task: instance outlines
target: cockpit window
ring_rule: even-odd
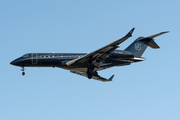
[[[28,54],[25,54],[23,57],[26,58],[24,57],[28,57]]]

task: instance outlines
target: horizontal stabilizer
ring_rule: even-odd
[[[152,35],[146,38],[150,38],[153,39],[153,38],[158,36],[169,32],[170,31],[165,31],[167,32],[163,32],[153,35]]]
[[[155,49],[158,48],[160,48],[155,42],[153,39],[148,46]]]
[[[97,74],[96,74],[92,76],[92,79],[98,80],[103,82],[112,81],[112,80],[114,76],[113,74],[109,79],[107,79],[102,77]],[[74,73],[82,76],[87,77],[87,73],[86,72],[76,71],[71,71],[69,72]]]
[[[168,32],[163,32],[153,35],[150,36],[139,40],[141,42],[142,42],[150,47],[155,49],[160,48],[154,40],[153,38],[157,37],[158,36],[169,32],[167,31]]]

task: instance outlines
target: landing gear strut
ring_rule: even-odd
[[[89,66],[87,70],[87,76],[90,80],[92,78],[94,71],[94,66]]]
[[[22,72],[23,77],[25,74],[24,69],[25,71],[24,67],[23,65],[21,70]]]

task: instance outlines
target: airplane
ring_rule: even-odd
[[[90,78],[97,80],[105,82],[108,81],[112,81],[112,80],[114,76],[113,74],[109,79],[99,76],[97,71],[103,70],[109,68],[117,66],[122,66],[129,65],[132,63],[140,62],[146,60],[145,58],[141,57],[144,52],[148,46],[155,49],[160,48],[153,39],[158,36],[169,32],[163,32],[147,37],[140,37],[138,38],[124,50],[115,50],[120,46],[117,46],[126,40],[130,37],[132,37],[132,34],[135,28],[133,28],[123,37],[101,48],[90,53],[29,53],[22,56],[12,61],[10,64],[22,67],[22,75],[25,75],[24,68],[25,67],[56,67],[68,70],[72,73],[87,77],[87,78],[92,79]]]

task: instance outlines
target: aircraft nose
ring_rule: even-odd
[[[14,61],[10,62],[11,65],[18,65],[18,60],[12,60]]]

